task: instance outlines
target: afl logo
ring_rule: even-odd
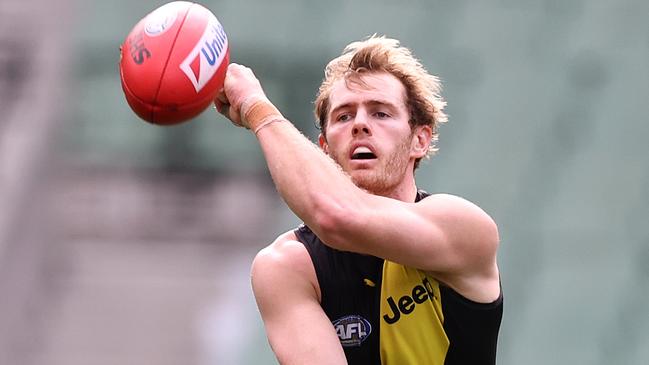
[[[349,315],[336,320],[332,322],[341,343],[345,347],[355,347],[360,346],[363,341],[368,338],[372,330],[370,322],[361,316],[355,315]]]
[[[145,32],[148,36],[153,37],[161,35],[173,25],[176,19],[177,13],[176,9],[172,8],[174,4],[168,4],[159,8],[153,12],[147,17],[145,27]]]

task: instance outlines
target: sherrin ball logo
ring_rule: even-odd
[[[332,322],[341,343],[345,347],[355,347],[360,346],[363,341],[368,338],[371,333],[372,328],[370,322],[364,318],[358,315],[348,315]]]
[[[177,13],[176,4],[171,3],[164,5],[154,11],[146,17],[145,33],[149,36],[153,37],[161,35],[173,25],[177,17]]]

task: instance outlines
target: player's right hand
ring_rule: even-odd
[[[245,117],[246,113],[251,106],[260,101],[269,101],[265,94],[259,81],[250,68],[232,62],[228,67],[223,88],[217,95],[214,102],[218,111],[230,120],[236,125],[241,127],[250,128],[249,122]]]

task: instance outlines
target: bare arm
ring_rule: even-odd
[[[450,272],[465,270],[468,263],[479,266],[486,260],[493,260],[498,239],[496,226],[489,216],[475,205],[463,199],[448,195],[434,195],[417,204],[404,202],[367,193],[355,186],[333,161],[304,137],[289,122],[262,129],[258,136],[270,170],[278,190],[289,206],[324,242],[337,249],[373,255],[429,271]]]
[[[480,293],[470,298],[480,300],[494,297],[499,293],[496,254],[498,235],[495,223],[484,211],[466,200],[448,195],[433,195],[417,205],[369,194],[355,186],[348,176],[325,154],[305,137],[290,122],[278,122],[267,125],[256,133],[278,191],[292,210],[328,245],[338,249],[373,255],[431,272],[452,282],[468,283],[469,292],[487,282],[492,289],[484,296]],[[255,97],[272,113],[281,116],[265,97],[259,83],[250,70],[234,64],[228,69],[224,90],[232,106],[227,112],[231,120],[255,130],[262,123],[267,114],[248,113],[245,101]]]
[[[284,235],[270,246],[260,252],[255,259],[252,270],[252,280],[253,290],[263,319],[270,344],[280,364],[284,365],[301,364],[309,364],[338,365],[347,364],[344,353],[332,324],[320,306],[317,289],[317,281],[314,269],[307,252],[302,244],[290,239],[290,235]]]

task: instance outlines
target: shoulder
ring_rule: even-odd
[[[440,279],[465,297],[478,302],[487,303],[496,299],[500,294],[500,285],[499,272],[496,261],[499,242],[499,235],[496,223],[487,213],[475,204],[463,198],[447,194],[434,194],[421,201],[421,206],[430,217],[441,226],[451,245],[460,263],[455,270],[442,273],[438,272],[432,273],[436,278]]]
[[[448,194],[433,194],[422,200],[418,205],[422,213],[441,230],[449,245],[453,247],[453,251],[464,259],[459,261],[465,263],[458,268],[462,270],[472,267],[479,270],[484,267],[491,268],[495,262],[496,254],[500,239],[497,226],[493,218],[477,205],[463,198]]]
[[[441,209],[451,209],[455,212],[460,212],[466,214],[474,213],[487,214],[478,205],[462,197],[445,193],[437,193],[435,194],[431,194],[423,198],[420,202],[420,204],[432,208],[437,207]]]
[[[275,269],[282,269],[293,270],[298,272],[305,271],[312,262],[303,243],[299,241],[294,232],[295,231],[289,231],[277,237],[273,243],[263,249],[257,254],[253,263],[253,268],[264,268],[269,266]]]
[[[305,290],[308,295],[312,294],[319,298],[319,290],[315,270],[308,252],[303,243],[299,242],[293,231],[289,231],[281,235],[271,244],[260,251],[256,256],[252,265],[251,278],[253,286],[253,290],[256,296],[260,295],[266,287],[272,290],[281,290],[284,286],[288,285]]]
[[[420,210],[429,217],[438,221],[445,222],[451,226],[458,225],[465,229],[468,229],[473,239],[479,238],[479,241],[498,241],[498,229],[494,219],[475,203],[461,197],[449,194],[433,194],[420,201],[418,205]]]

